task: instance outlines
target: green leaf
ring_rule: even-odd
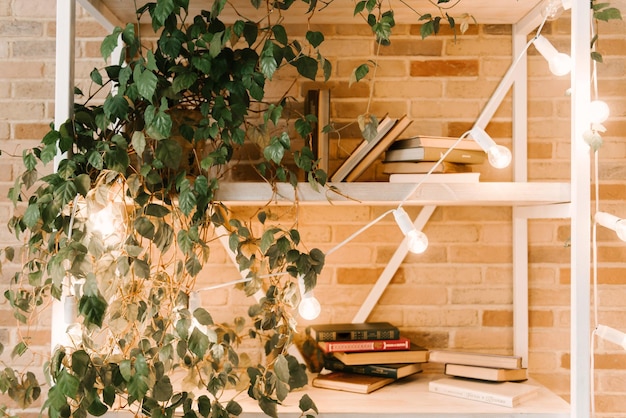
[[[288,38],[287,34],[283,26],[281,25],[273,25],[271,28],[275,38],[279,43],[283,45],[287,45],[289,41]]]
[[[278,67],[274,55],[274,45],[271,40],[267,40],[264,45],[263,51],[261,52],[260,61],[260,65],[261,71],[266,78],[270,80],[272,79],[274,73]]]
[[[189,275],[193,277],[197,276],[200,272],[201,271],[203,266],[195,255],[196,254],[192,254],[187,260],[185,264],[185,268]]]
[[[99,294],[98,295],[92,296],[83,295],[79,302],[79,312],[84,318],[85,324],[88,325],[93,324],[99,327],[102,327],[105,313],[108,305],[105,299]]]
[[[194,328],[189,338],[189,350],[193,353],[199,358],[203,358],[205,355],[209,346],[209,340],[207,336],[196,328]]]
[[[173,79],[172,86],[175,93],[185,90],[189,89],[196,81],[198,77],[196,73],[191,71],[187,71],[182,73],[177,74],[175,78]]]
[[[289,368],[287,360],[284,355],[281,354],[277,356],[274,365],[274,371],[279,380],[285,383],[289,381]]]
[[[81,195],[85,197],[90,189],[91,183],[91,181],[89,175],[85,174],[81,174],[75,178],[74,181],[76,188],[77,192]]]
[[[109,120],[124,119],[128,113],[129,105],[125,97],[119,94],[113,96],[108,96],[105,100],[103,107],[104,112],[106,116]]]
[[[268,161],[272,161],[276,163],[276,164],[280,164],[284,155],[285,150],[283,146],[280,141],[273,137],[272,143],[263,149],[264,156]]]
[[[150,106],[146,109],[146,125],[147,123],[146,131],[150,137],[158,140],[169,137],[172,129],[172,121],[170,116],[165,112],[168,108],[166,98],[162,98],[160,107],[156,110]]]
[[[357,82],[364,78],[369,72],[369,66],[366,64],[362,64],[355,68],[353,72],[353,76],[351,76],[351,81]]]
[[[155,154],[158,159],[167,167],[172,169],[176,169],[180,166],[183,154],[183,150],[181,146],[177,141],[172,139],[166,138],[159,141]]]
[[[88,413],[93,416],[95,416],[95,417],[104,415],[108,410],[108,407],[100,401],[100,399],[96,397],[94,397],[92,402],[91,403],[88,408]]]
[[[106,36],[103,41],[101,45],[100,50],[102,56],[105,61],[109,58],[113,51],[117,48],[119,36],[122,31],[121,27],[115,27],[112,33]]]
[[[213,325],[214,323],[210,314],[210,313],[203,308],[198,308],[194,310],[193,315],[196,320],[202,325]]]
[[[189,185],[189,181],[185,178],[183,186],[181,186],[179,196],[179,206],[181,210],[185,215],[189,215],[193,210],[197,203],[195,195],[191,189]]]
[[[197,403],[198,405],[198,411],[202,417],[207,418],[211,412],[211,400],[205,395],[201,395],[198,399]]]
[[[77,350],[71,354],[72,360],[72,370],[76,375],[81,376],[86,374],[88,369],[91,362],[89,355],[83,350]]]
[[[160,378],[155,384],[152,390],[152,396],[156,401],[163,402],[170,400],[173,394],[173,387],[171,383],[170,378],[166,375]]]
[[[307,412],[305,411],[312,410],[316,412],[314,413],[318,413],[317,407],[309,395],[305,394],[301,398],[299,402],[299,407],[302,412]]]
[[[316,31],[307,31],[306,36],[307,41],[315,48],[317,48],[324,40],[324,36],[322,32]]]
[[[41,218],[41,215],[39,210],[39,206],[35,203],[28,206],[23,216],[23,221],[26,226],[31,229],[38,223]]]
[[[295,62],[295,66],[299,74],[308,79],[315,80],[316,74],[317,74],[318,66],[317,60],[308,56],[300,56]]]
[[[423,24],[420,29],[421,38],[424,39],[436,32],[435,31],[435,22],[432,20]]]
[[[146,206],[145,210],[145,214],[149,216],[152,216],[161,218],[166,216],[171,213],[170,209],[167,207],[160,204],[150,203]]]
[[[103,85],[103,81],[102,76],[96,68],[95,68],[91,71],[90,76],[91,80],[98,85],[101,86]]]
[[[158,80],[155,74],[148,70],[142,72],[138,65],[135,69],[135,73],[134,77],[137,88],[137,90],[141,96],[150,101],[152,101],[152,99],[156,90]]]
[[[143,131],[134,131],[132,135],[131,142],[132,147],[133,147],[136,152],[136,153],[140,158],[143,154],[145,149],[146,143],[145,135],[144,135]]]
[[[146,238],[151,239],[153,238],[155,230],[155,226],[148,218],[144,216],[140,216],[135,220],[134,225],[135,230],[141,235]]]

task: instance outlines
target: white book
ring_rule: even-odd
[[[490,382],[454,377],[446,377],[429,382],[429,391],[435,393],[476,401],[508,407],[512,408],[527,400],[537,396],[541,387],[532,384],[511,382]]]
[[[479,182],[480,172],[466,172],[464,173],[432,173],[428,176],[426,173],[404,174],[391,174],[389,177],[389,182],[396,183],[421,183],[419,182],[428,183],[475,183]]]
[[[356,166],[375,146],[379,141],[385,137],[385,136],[398,120],[395,118],[385,117],[378,125],[377,133],[375,137],[369,141],[364,139],[359,145],[335,172],[331,178],[332,182],[342,182]]]

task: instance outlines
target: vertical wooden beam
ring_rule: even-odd
[[[592,379],[590,367],[590,283],[591,244],[590,171],[590,147],[583,141],[583,134],[590,126],[588,114],[591,97],[590,46],[591,42],[590,27],[591,14],[589,3],[584,1],[572,1],[571,22],[572,85],[571,116],[571,191],[572,207],[571,230],[571,338],[570,383],[571,413],[573,417],[588,417],[590,413],[590,379]]]

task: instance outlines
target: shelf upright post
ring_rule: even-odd
[[[75,37],[75,0],[56,0],[56,25],[55,88],[54,123],[57,130],[71,116],[73,107],[74,61]],[[52,352],[57,345],[65,343],[65,319],[63,301],[68,286],[64,282],[61,301],[54,299],[52,308],[51,335],[51,348]],[[67,156],[58,153],[54,160],[54,170],[56,171],[61,160]]]
[[[571,52],[572,56],[571,115],[571,203],[572,207],[571,226],[571,339],[570,382],[571,413],[572,417],[588,417],[590,413],[590,340],[590,253],[591,227],[590,188],[590,149],[583,139],[583,134],[590,126],[588,114],[591,92],[590,49],[591,41],[590,28],[591,10],[588,2],[573,1],[571,15]]]

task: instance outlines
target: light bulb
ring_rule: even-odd
[[[487,154],[489,163],[495,168],[499,168],[499,169],[507,167],[511,162],[512,158],[511,151],[506,147],[496,144],[493,140],[482,128],[476,126],[471,129],[469,134],[480,146]]]
[[[568,74],[571,70],[572,65],[571,63],[571,59],[568,54],[560,53],[543,35],[539,35],[534,39],[533,43],[540,54],[545,58],[549,65],[549,69],[554,75],[561,76]]]
[[[590,103],[590,109],[589,107],[590,115],[589,115],[591,123],[598,124],[605,122],[608,118],[610,114],[610,110],[608,106],[604,101],[599,100],[595,100]]]
[[[318,300],[309,292],[303,296],[300,302],[298,307],[298,311],[301,317],[306,320],[312,320],[316,318],[320,315],[321,311],[321,306]]]
[[[604,212],[597,212],[595,215],[595,221],[599,224],[603,226],[616,232],[617,235],[620,240],[626,241],[626,220],[617,217],[617,216]]]
[[[546,20],[551,21],[558,19],[563,13],[567,9],[571,9],[571,0],[546,0],[544,4],[542,11],[542,15]]]
[[[512,158],[511,151],[507,148],[501,145],[494,145],[487,151],[488,159],[489,163],[495,168],[501,169],[509,166],[511,162]]]
[[[600,337],[606,340],[614,343],[619,345],[626,350],[626,334],[618,330],[608,326],[604,325],[599,325],[596,329],[596,334]]]
[[[428,247],[428,239],[426,235],[422,232],[414,229],[407,234],[408,243],[408,247],[409,251],[416,254],[420,254],[425,252]]]
[[[550,59],[549,63],[549,68],[552,73],[557,76],[563,76],[568,74],[571,70],[572,65],[570,56],[564,53],[558,53]]]
[[[422,232],[417,230],[406,212],[402,207],[399,207],[393,211],[394,217],[399,227],[407,239],[407,245],[410,252],[417,254],[423,253],[428,248],[428,240],[426,235]]]

